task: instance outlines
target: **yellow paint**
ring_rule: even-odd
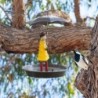
[[[49,57],[47,50],[46,40],[43,38],[41,38],[39,44],[39,46],[38,57],[37,56],[38,61],[46,61],[50,58]]]

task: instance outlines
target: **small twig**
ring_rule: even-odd
[[[12,24],[12,21],[9,17],[7,13],[4,8],[0,5],[0,7],[4,12],[7,17]]]
[[[7,10],[4,11],[7,13],[13,13],[13,11]]]
[[[86,19],[88,18],[94,20],[95,22],[96,19],[92,17],[87,16]]]

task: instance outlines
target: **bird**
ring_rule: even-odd
[[[73,53],[74,51],[74,59],[77,66],[81,69],[88,70],[88,68],[89,60],[87,59],[88,58],[83,55],[78,51],[74,50]]]

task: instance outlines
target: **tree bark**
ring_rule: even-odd
[[[76,22],[78,23],[82,23],[82,20],[80,16],[80,9],[79,4],[80,0],[74,0],[74,10],[76,18]]]
[[[76,49],[74,48],[78,48],[80,50],[85,50],[89,48],[90,40],[91,40],[90,33],[91,29],[85,27],[69,26],[59,28],[55,27],[49,27],[48,29],[42,28],[38,28],[30,30],[24,29],[21,30],[9,27],[5,27],[1,25],[0,26],[0,43],[3,49],[6,51],[20,53],[27,53],[25,52],[29,53],[32,52],[36,53],[38,50],[39,35],[41,31],[43,31],[48,32],[47,39],[49,52],[52,53],[62,53],[66,51],[70,51]]]
[[[76,79],[76,83],[75,84],[78,89],[82,92],[85,97],[86,98],[98,98],[98,18],[97,16],[96,21],[94,28],[92,29],[91,36],[91,48],[90,46],[91,53],[89,57],[90,61],[92,62],[89,66],[89,67],[88,71],[86,71],[82,70],[78,75]]]
[[[24,15],[25,17],[24,13],[25,7],[23,1],[24,0],[13,0],[13,13],[12,20],[13,22],[12,23],[13,27],[20,29],[24,27],[25,25],[25,20]]]

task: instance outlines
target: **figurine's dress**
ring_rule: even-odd
[[[46,40],[42,39],[40,39],[39,45],[38,58],[37,56],[38,61],[43,62],[44,61],[48,61],[49,57],[47,50]]]

